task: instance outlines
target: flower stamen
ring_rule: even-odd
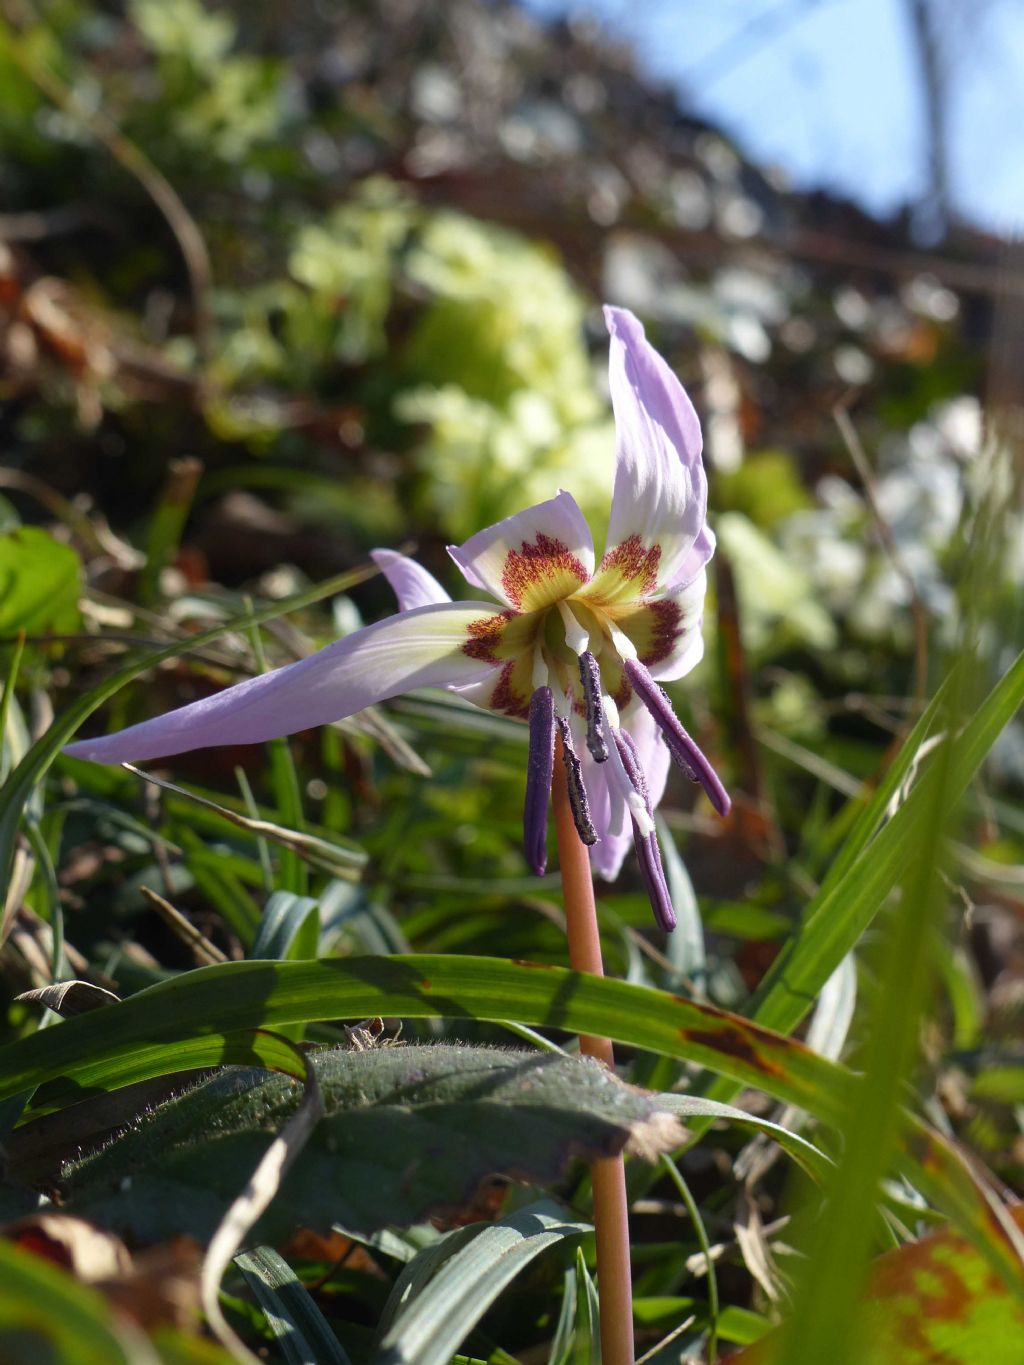
[[[529,743],[526,790],[524,810],[524,851],[528,865],[536,875],[543,875],[547,865],[547,836],[548,814],[553,773],[555,716],[552,689],[547,686],[537,687],[532,696],[529,709]]]
[[[731,801],[724,787],[707,758],[676,717],[666,693],[656,683],[645,666],[637,659],[627,659],[624,663],[624,670],[629,683],[661,729],[672,757],[690,778],[700,783],[718,814],[725,816],[731,808]]]

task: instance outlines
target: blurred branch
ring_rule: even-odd
[[[748,19],[708,53],[683,72],[683,80],[692,83],[703,92],[790,30],[804,21],[816,9],[831,0],[797,0],[796,5],[776,4]]]
[[[212,274],[208,251],[198,227],[176,190],[142,150],[123,134],[111,118],[100,109],[91,110],[83,107],[70,87],[53,71],[39,61],[22,38],[20,27],[41,22],[26,0],[6,0],[7,17],[0,31],[0,38],[13,61],[47,98],[94,137],[128,173],[136,179],[160,211],[177,241],[189,278],[193,312],[193,335],[200,360],[204,362],[209,353],[211,334],[210,294]]]
[[[919,206],[920,224],[929,239],[942,240],[949,227],[950,207],[948,161],[948,71],[942,55],[935,5],[928,0],[907,0],[910,26],[916,52],[923,98],[924,127],[928,177],[927,190]]]

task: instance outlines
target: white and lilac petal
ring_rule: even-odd
[[[639,604],[635,610],[620,615],[615,623],[617,631],[623,634],[653,677],[666,681],[678,679],[693,669],[703,656],[704,645],[702,631],[706,586],[706,573],[702,568],[694,579],[681,588],[668,592],[653,600]]]
[[[617,792],[613,792],[604,770],[607,765],[594,763],[585,753],[580,753],[583,777],[589,798],[591,821],[598,840],[590,849],[591,864],[594,872],[605,880],[612,881],[617,877],[627,852],[632,845],[632,835],[624,820],[624,804]],[[613,816],[613,799],[616,807]]]
[[[452,601],[450,596],[437,579],[414,560],[397,552],[386,549],[375,549],[370,552],[370,556],[387,579],[397,597],[400,610],[404,612],[423,606]]]
[[[555,497],[516,514],[473,536],[460,547],[449,547],[449,553],[470,585],[487,591],[517,612],[533,612],[570,596],[589,581],[594,569],[594,550],[590,530],[577,504],[569,492],[560,491]]]
[[[63,751],[72,756],[106,763],[139,762],[219,745],[257,743],[343,718],[412,688],[471,684],[494,670],[494,663],[466,649],[479,622],[494,615],[493,604],[478,602],[431,604],[391,617],[352,634],[301,661],[245,681],[212,696],[105,737],[77,741]]]
[[[671,369],[645,338],[643,327],[628,310],[608,307],[604,312],[610,335],[609,379],[617,433],[617,461],[607,545],[598,576],[608,576],[611,591],[616,577],[633,585],[633,590],[647,596],[675,581],[705,521],[707,488],[701,457],[702,441],[699,421],[690,399]]]
[[[699,577],[713,556],[716,548],[716,538],[710,528],[705,524],[700,530],[692,546],[683,559],[675,577],[668,587],[668,592],[676,592],[686,587]]]

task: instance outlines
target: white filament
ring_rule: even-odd
[[[634,660],[638,658],[638,654],[636,648],[630,639],[612,622],[608,620],[607,625],[611,640],[619,656],[624,660],[629,659]]]
[[[534,690],[549,684],[549,672],[548,667],[544,659],[540,642],[538,641],[534,649],[532,669],[532,688]]]
[[[568,646],[579,656],[588,650],[590,645],[589,633],[581,626],[578,620],[565,602],[560,600],[556,603],[565,627],[565,639]]]

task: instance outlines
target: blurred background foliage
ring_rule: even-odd
[[[703,418],[717,553],[704,663],[675,693],[681,711],[728,774],[737,812],[723,829],[683,782],[672,782],[663,811],[686,928],[658,943],[632,873],[601,895],[610,971],[662,987],[686,985],[739,1009],[794,926],[843,833],[846,807],[873,784],[942,674],[943,658],[970,617],[978,686],[993,684],[1020,647],[1024,533],[1019,492],[1021,261],[1014,248],[961,222],[926,252],[911,235],[912,208],[885,222],[824,193],[795,194],[634,69],[630,55],[584,19],[542,25],[509,3],[372,0],[304,6],[141,0],[125,5],[9,0],[0,28],[0,626],[6,673],[19,630],[28,637],[6,723],[5,773],[51,715],[111,672],[124,648],[168,642],[364,565],[374,545],[409,549],[459,595],[444,545],[567,486],[598,528],[607,514],[614,448],[600,301],[632,307],[688,387]],[[281,851],[180,794],[144,788],[131,775],[64,760],[35,813],[37,875],[7,904],[3,978],[11,994],[47,981],[52,967],[127,992],[195,964],[194,949],[138,890],[155,885],[228,957],[250,953],[272,888],[316,899],[321,954],[434,951],[562,960],[554,882],[528,880],[518,846],[524,741],[521,727],[418,695],[264,753],[211,751],[166,765],[175,778],[240,815],[254,810],[327,841],[328,862]],[[922,1095],[1005,1181],[1021,1180],[1019,1055],[1024,726],[1008,726],[968,807],[942,920],[941,995],[928,1019]],[[310,649],[392,609],[383,581],[357,574],[323,606],[309,603],[255,637],[235,632],[116,694],[98,723],[122,725]],[[730,1302],[770,1318],[790,1278],[750,1209],[775,1212],[782,1179],[765,1173],[765,1190],[717,1179],[738,1149],[716,1138],[687,1157],[714,1234],[729,1243],[722,1274]],[[653,1198],[638,1260],[642,1298],[677,1294],[696,1243],[672,1247]],[[336,1310],[359,1321],[364,1284],[354,1270]],[[669,1089],[665,1063],[639,1060],[635,1079]],[[32,1029],[29,1006],[8,1006],[9,1038]],[[838,1041],[856,1065],[859,1034],[847,1015]],[[733,1244],[739,1200],[754,1234]]]

